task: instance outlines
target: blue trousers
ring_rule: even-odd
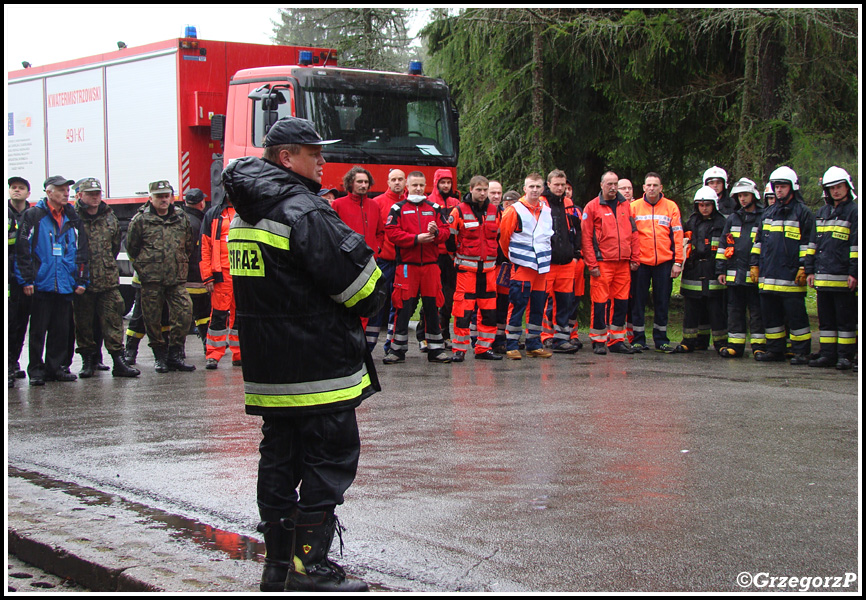
[[[654,310],[653,341],[656,348],[669,343],[667,332],[669,305],[673,286],[671,275],[674,261],[668,261],[655,266],[641,264],[637,271],[632,271],[631,294],[633,302],[632,321],[634,335],[633,344],[646,345],[645,324],[645,310],[649,296],[650,284],[652,288]]]

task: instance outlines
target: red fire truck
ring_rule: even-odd
[[[8,73],[8,133],[7,174],[25,177],[36,193],[47,176],[59,174],[75,180],[94,176],[103,183],[104,197],[125,225],[147,198],[147,183],[168,178],[180,199],[191,188],[201,188],[214,202],[224,195],[218,181],[224,165],[236,157],[262,154],[261,142],[271,122],[290,114],[312,120],[323,139],[342,139],[325,149],[324,186],[342,190],[342,175],[353,165],[362,165],[374,175],[374,194],[385,192],[388,171],[393,168],[424,171],[430,184],[436,168],[450,168],[456,176],[458,145],[457,113],[444,81],[415,74],[390,73],[337,68],[335,50],[292,46],[275,46],[213,41],[184,37],[40,67],[33,67]],[[130,282],[131,271],[124,259],[122,285]]]

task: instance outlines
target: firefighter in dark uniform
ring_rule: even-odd
[[[720,350],[727,338],[727,318],[724,300],[725,290],[715,275],[715,258],[726,219],[718,210],[718,194],[707,185],[697,191],[694,198],[694,211],[683,225],[684,235],[688,240],[686,248],[686,257],[682,273],[681,293],[685,301],[683,324],[683,341],[674,349],[678,354],[708,349],[711,333],[715,349]]]
[[[8,294],[8,387],[14,387],[15,380],[26,378],[26,373],[20,369],[19,359],[25,337],[30,314],[31,297],[24,294],[23,287],[19,284],[15,275],[15,244],[17,240],[19,229],[24,213],[31,206],[27,201],[31,193],[29,181],[21,177],[14,176],[8,179],[9,190],[8,213],[8,270],[7,274]]]
[[[738,358],[744,356],[748,330],[751,351],[756,358],[767,350],[758,286],[749,279],[749,265],[752,247],[763,212],[758,187],[750,179],[742,178],[733,185],[731,194],[741,207],[726,220],[716,256],[716,273],[719,283],[725,285],[727,290],[727,323],[728,331],[727,344],[718,350],[722,358]]]
[[[811,330],[805,303],[807,276],[814,273],[815,239],[814,215],[806,206],[800,194],[797,175],[790,167],[784,166],[775,170],[769,177],[777,199],[776,203],[764,211],[752,250],[750,265],[750,279],[759,284],[761,303],[768,351],[755,359],[764,362],[785,361],[786,325],[789,331],[794,356],[791,360],[791,365],[808,365],[811,346]]]
[[[826,204],[818,210],[816,217],[817,239],[816,245],[815,274],[807,277],[808,283],[817,290],[820,351],[819,356],[810,361],[809,367],[835,367],[839,370],[847,370],[852,368],[857,345],[858,290],[858,209],[854,201],[856,197],[850,175],[843,169],[834,165],[823,175],[822,182]]]
[[[211,295],[202,279],[199,265],[201,258],[201,226],[205,215],[203,211],[207,195],[197,188],[192,188],[185,194],[183,209],[189,219],[194,241],[194,249],[190,258],[189,269],[186,285],[186,289],[190,296],[192,303],[192,324],[206,352],[206,340],[211,311]]]
[[[233,281],[244,380],[246,413],[263,416],[257,496],[267,555],[261,585],[261,591],[367,591],[367,583],[346,576],[342,568],[327,557],[338,524],[334,513],[355,476],[361,446],[354,408],[380,388],[359,317],[373,317],[384,302],[384,284],[373,254],[362,237],[345,225],[323,199],[318,196],[324,162],[320,147],[325,144],[307,120],[288,116],[276,122],[266,136],[264,158],[245,157],[234,162],[223,172],[223,184],[236,210],[228,237],[230,268]]]

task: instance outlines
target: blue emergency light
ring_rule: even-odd
[[[423,70],[421,61],[410,61],[409,65],[408,74],[413,75],[422,75]]]
[[[189,38],[197,38],[197,31],[195,26],[186,25],[184,31],[184,36],[182,37]]]
[[[308,66],[312,64],[312,51],[299,51],[299,65],[304,66]]]

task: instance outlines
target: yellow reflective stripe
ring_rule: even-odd
[[[273,408],[286,407],[307,407],[320,405],[331,404],[356,398],[361,395],[364,389],[371,385],[369,374],[364,370],[364,374],[358,384],[335,390],[307,393],[270,395],[253,393],[245,393],[245,401],[247,405]]]
[[[812,333],[808,332],[807,333],[800,335],[795,335],[791,332],[790,339],[793,341],[806,341],[811,339],[811,334]]]
[[[239,227],[230,229],[228,237],[228,242],[247,241],[259,242],[278,249],[288,251],[289,249],[289,238],[284,236],[257,228]]]
[[[349,300],[344,303],[346,307],[350,308],[362,300],[368,297],[374,290],[377,282],[380,278],[382,274],[381,270],[377,267],[369,278],[366,284],[353,296]]]

